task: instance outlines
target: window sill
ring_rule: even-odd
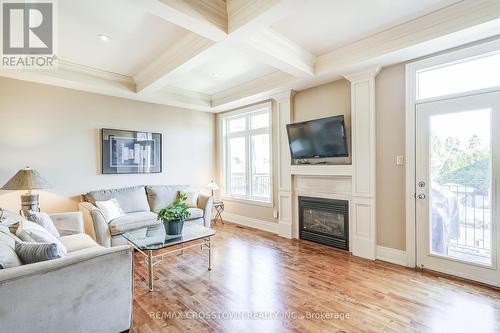
[[[248,199],[233,197],[228,196],[224,196],[221,198],[225,201],[241,203],[250,205],[254,205],[259,206],[272,208],[274,206],[272,202],[261,201]]]

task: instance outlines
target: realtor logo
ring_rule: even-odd
[[[15,1],[9,0],[7,1],[2,1],[2,67],[15,68],[43,68],[54,67],[57,59],[54,53],[54,5],[53,1],[26,2],[19,0]]]

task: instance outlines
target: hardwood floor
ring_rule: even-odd
[[[155,332],[396,332],[500,332],[500,291],[495,289],[458,280],[421,272],[378,261],[374,262],[354,257],[344,252],[306,241],[288,240],[269,233],[227,223],[216,227],[217,233],[213,240],[213,254],[212,271],[207,270],[208,253],[197,248],[187,250],[184,255],[171,257],[156,267],[155,291],[150,293],[147,288],[147,271],[142,258],[136,253],[135,268],[134,324],[132,332],[142,333]]]

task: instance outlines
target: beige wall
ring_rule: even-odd
[[[338,115],[345,115],[346,127],[350,128],[351,103],[350,82],[344,79],[332,82],[322,85],[297,92],[294,99],[294,107],[293,122],[300,122],[315,119]]]
[[[405,250],[405,170],[404,166],[396,166],[396,155],[404,155],[405,151],[405,64],[400,64],[382,69],[376,78],[376,122],[377,142],[376,183],[377,191],[376,195],[377,225],[377,244],[383,246],[397,249]]]
[[[141,184],[191,184],[196,187],[204,187],[215,174],[215,116],[212,114],[117,98],[4,78],[0,78],[0,185],[2,185],[21,168],[28,165],[39,170],[42,175],[53,185],[52,189],[41,191],[41,201],[42,209],[49,212],[77,210],[78,195],[90,190],[119,187]],[[146,175],[100,175],[100,140],[99,129],[104,127],[159,132],[163,134],[163,173]],[[0,191],[0,207],[16,210],[19,209],[20,192]]]
[[[350,128],[351,122],[351,100],[350,81],[343,79],[339,80],[297,92],[294,99],[294,105],[293,122],[299,122],[339,115],[344,115],[345,119],[346,130],[349,140],[348,139],[349,155],[351,156]],[[317,161],[340,164],[351,164],[351,157],[346,158],[329,158],[317,159]]]

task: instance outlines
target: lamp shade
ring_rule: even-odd
[[[207,186],[208,189],[213,191],[215,190],[219,190],[219,187],[213,180],[209,182]]]
[[[51,187],[49,183],[41,176],[39,172],[28,167],[20,170],[0,189],[5,190],[25,190],[42,189],[46,189]]]

